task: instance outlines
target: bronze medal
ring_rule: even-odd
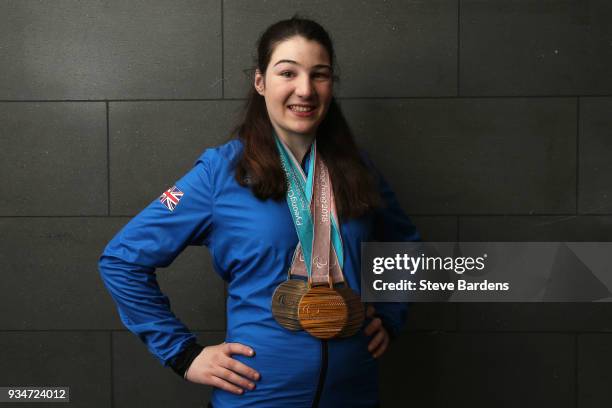
[[[329,339],[337,336],[345,328],[348,318],[348,307],[343,297],[334,289],[327,286],[316,286],[310,288],[302,297],[298,309],[298,316],[301,327],[313,336],[322,339]]]
[[[361,327],[365,318],[365,308],[358,294],[348,286],[345,286],[335,289],[344,300],[348,308],[348,316],[347,321],[343,329],[338,335],[338,337],[349,337],[357,333]]]
[[[298,306],[303,296],[308,290],[308,286],[306,281],[298,279],[288,279],[277,286],[272,297],[272,313],[276,321],[283,327],[289,330],[296,331],[302,330],[298,315]]]

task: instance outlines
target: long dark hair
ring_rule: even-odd
[[[375,180],[364,164],[348,124],[336,100],[333,96],[327,113],[317,129],[317,150],[330,172],[338,215],[343,220],[361,216],[381,203]],[[268,115],[264,97],[255,91],[254,87],[250,86],[246,102],[244,106],[242,123],[236,126],[231,133],[237,134],[244,144],[244,150],[236,165],[235,178],[240,185],[250,187],[257,198],[264,199],[272,198],[278,200],[285,198],[287,186],[272,132],[273,128]],[[295,36],[301,36],[308,40],[318,42],[327,50],[333,73],[335,65],[335,57],[331,39],[323,27],[314,21],[293,15],[290,19],[277,22],[266,29],[258,40],[256,68],[264,75],[275,47],[280,43]],[[334,74],[332,79],[337,82],[339,78]]]

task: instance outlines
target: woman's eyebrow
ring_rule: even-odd
[[[281,63],[288,63],[297,65],[301,65],[295,61],[286,59],[282,59],[275,63],[274,66],[275,66]],[[331,70],[331,66],[330,66],[326,64],[319,64],[315,65],[311,68],[327,68]]]

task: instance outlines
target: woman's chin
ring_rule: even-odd
[[[311,134],[315,132],[316,132],[317,126],[312,123],[307,124],[303,123],[301,124],[295,124],[297,125],[291,127],[291,129],[294,133],[307,134]]]

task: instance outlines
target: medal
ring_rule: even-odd
[[[349,337],[357,333],[361,327],[365,318],[365,308],[359,295],[349,287],[345,286],[340,288],[335,289],[343,299],[347,306],[348,310],[348,317],[344,328],[338,335],[338,337]]]
[[[309,207],[305,192],[301,189],[300,180],[294,172],[289,168],[290,164],[284,160],[283,151],[281,149],[281,163],[287,176],[288,186],[288,192],[290,192],[291,199],[288,194],[287,200],[290,209],[294,208],[291,213],[298,233],[299,242],[293,255],[292,266],[288,272],[288,279],[278,285],[273,294],[271,307],[272,313],[276,321],[283,327],[289,330],[296,331],[302,330],[298,315],[298,306],[301,299],[308,289],[308,285],[304,280],[296,279],[291,279],[293,265],[299,264],[304,266],[304,259],[301,248],[300,242],[312,242],[312,223],[308,215]],[[293,273],[293,275],[306,275],[305,268],[303,273]],[[311,166],[310,171],[314,171],[313,169],[314,161],[311,161]],[[298,216],[301,222],[295,221]],[[302,181],[305,176],[302,171]],[[306,187],[311,188],[311,184]]]
[[[326,166],[316,154],[316,141],[311,145],[308,178],[297,161],[275,133],[275,138],[280,155],[282,168],[285,172],[288,184],[287,201],[299,239],[288,274],[288,279],[277,286],[272,297],[272,313],[279,325],[291,331],[304,330],[315,337],[323,339],[353,336],[361,327],[365,317],[365,309],[358,294],[349,287],[342,274],[343,250],[330,177]],[[293,276],[307,277],[307,282],[300,279],[292,279]],[[344,287],[334,287],[334,283],[344,283]]]
[[[316,286],[310,288],[302,297],[298,309],[298,314],[301,325],[305,330],[315,337],[322,339],[329,339],[335,337],[342,332],[347,323],[348,317],[348,307],[342,296],[334,289],[327,286]]]
[[[298,306],[303,296],[308,290],[307,282],[299,279],[288,279],[277,286],[273,294],[272,301],[272,313],[277,322],[283,327],[289,330],[296,331],[303,330],[298,317]]]
[[[354,290],[349,287],[348,283],[344,279],[340,265],[340,261],[332,244],[330,248],[330,253],[329,257],[331,261],[330,266],[330,271],[335,283],[344,284],[341,286],[335,284],[335,291],[343,298],[344,302],[347,306],[348,312],[347,320],[342,330],[336,337],[349,337],[357,333],[362,326],[365,319],[365,308],[360,297]],[[329,198],[331,210],[331,215],[332,227],[337,225],[336,209],[332,185],[330,180]],[[341,240],[337,246],[341,248]],[[332,233],[332,241],[334,237]]]

